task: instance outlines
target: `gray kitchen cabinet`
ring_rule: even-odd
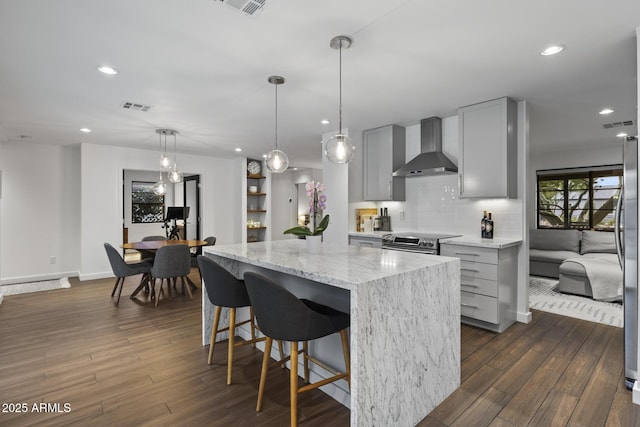
[[[517,299],[517,246],[512,246],[500,249],[441,243],[441,255],[459,258],[461,263],[461,322],[496,332],[503,332],[516,321]]]
[[[382,236],[376,236],[378,237],[370,236],[359,236],[349,235],[349,245],[364,247],[381,248],[382,246]]]
[[[405,164],[405,128],[395,125],[388,125],[363,132],[364,170],[364,200],[371,201],[405,201],[405,178],[392,176],[394,171]]]
[[[459,108],[458,112],[459,124],[459,162],[460,198],[517,198],[517,104],[512,99],[505,97],[494,100]]]

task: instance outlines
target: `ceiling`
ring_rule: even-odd
[[[637,135],[636,27],[640,27],[640,3],[636,0],[611,0],[604,2],[541,0],[534,1],[334,0],[271,0],[253,17],[214,0],[55,0],[1,0],[0,5],[0,124],[2,140],[64,145],[84,142],[158,150],[157,128],[177,129],[177,152],[221,156],[259,156],[274,147],[275,89],[266,79],[275,73],[287,79],[278,89],[278,144],[295,166],[318,166],[321,161],[320,136],[337,128],[339,52],[328,47],[331,37],[344,34],[354,37],[352,47],[342,52],[343,122],[353,132],[393,123],[409,127],[427,116],[455,116],[458,107],[504,96],[530,102],[531,149],[567,150],[620,144],[615,135],[620,129],[603,129],[603,123],[631,120],[635,123],[622,130]],[[556,42],[567,46],[561,54],[544,57],[538,52]],[[125,101],[152,106],[149,111],[131,111],[121,106]],[[107,64],[119,70],[118,76],[107,76],[97,71],[98,66]],[[597,114],[605,106],[616,110],[606,118]],[[93,130],[89,134],[78,131],[82,126]],[[331,120],[329,126],[319,123],[324,118]]]

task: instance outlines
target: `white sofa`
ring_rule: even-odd
[[[530,274],[556,278],[560,279],[556,290],[566,293],[586,296],[603,301],[621,301],[623,294],[623,284],[622,271],[617,257],[613,233],[607,232],[568,230],[530,230]]]

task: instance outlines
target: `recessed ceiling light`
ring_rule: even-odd
[[[322,119],[324,120],[321,120],[321,123],[325,125],[332,123],[328,120],[326,119]]]
[[[89,133],[93,131],[92,130],[88,128],[81,128],[80,131],[85,133]]]
[[[601,115],[606,115],[610,114],[614,112],[614,110],[610,108],[605,108],[598,113]]]
[[[115,75],[119,72],[115,69],[111,67],[107,66],[101,66],[97,69],[101,72],[105,74],[111,75]]]
[[[236,153],[237,152],[241,152],[242,150],[242,149],[238,147],[239,148],[235,148]]]
[[[618,137],[623,138],[628,136],[628,134],[623,132],[621,133],[619,133],[615,136]]]
[[[565,46],[561,45],[553,45],[546,48],[540,52],[541,55],[546,56],[554,55],[558,53],[559,53],[565,49]]]

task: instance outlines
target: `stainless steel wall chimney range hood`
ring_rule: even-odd
[[[442,130],[441,119],[438,117],[432,117],[421,120],[420,124],[421,128],[421,153],[402,167],[393,172],[393,176],[399,176],[412,177],[434,175],[458,173],[458,169],[456,165],[442,153]]]

